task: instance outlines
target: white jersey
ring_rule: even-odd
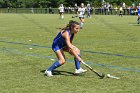
[[[64,12],[64,8],[65,7],[61,6],[57,9],[59,9],[59,12]]]
[[[82,7],[78,8],[79,17],[84,17],[85,11],[87,9],[83,8],[85,7],[81,8]]]
[[[123,8],[121,7],[118,9],[121,11],[123,11]]]

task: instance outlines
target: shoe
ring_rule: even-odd
[[[75,70],[75,74],[86,73],[84,72],[88,71],[81,68],[80,69],[76,70],[78,69]]]
[[[48,76],[48,77],[52,77],[53,76],[51,71],[47,71],[47,69],[44,74]]]

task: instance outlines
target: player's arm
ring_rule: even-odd
[[[77,60],[82,61],[83,61],[78,55],[73,46],[70,40],[68,32],[65,31],[65,32],[61,35],[65,38],[68,49],[68,50]]]
[[[73,38],[70,40],[71,44],[75,35],[73,35]]]
[[[77,15],[78,17],[80,13],[80,9],[78,8]]]

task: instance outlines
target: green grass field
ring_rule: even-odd
[[[70,17],[73,15],[65,15],[65,20],[60,20],[58,15],[54,14],[50,15],[44,14],[0,14],[0,93],[139,93],[140,81],[140,25],[136,23],[137,16],[122,16],[124,17],[106,15],[108,16],[99,15],[95,15],[90,18],[85,18],[85,22],[84,27],[76,36],[73,42],[81,51],[82,57],[90,66],[98,71],[106,74],[109,73],[112,75],[122,78],[118,80],[109,78],[100,79],[92,72],[90,70],[86,73],[79,76],[74,76],[72,73],[74,72],[75,68],[73,57],[66,53],[67,63],[57,69],[58,73],[54,73],[56,74],[52,78],[44,76],[44,70],[50,66],[54,62],[50,59],[56,59],[55,55],[51,49],[51,45],[54,37],[55,37],[59,30],[55,28],[63,27],[67,24],[69,20],[74,20],[79,21],[78,17],[73,19]],[[88,69],[84,66],[82,65],[83,68]]]

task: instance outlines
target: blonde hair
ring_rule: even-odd
[[[84,6],[84,3],[81,3],[81,6]]]

